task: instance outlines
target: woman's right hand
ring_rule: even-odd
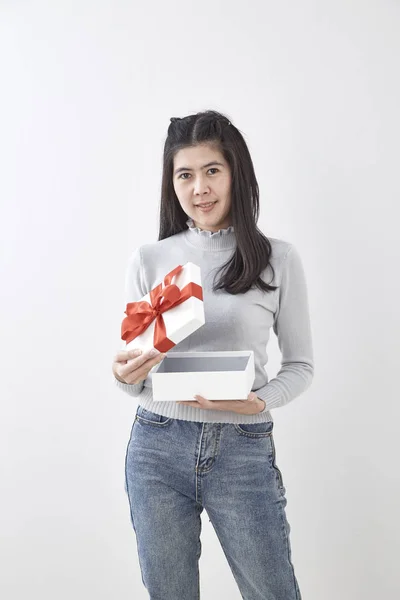
[[[115,357],[112,366],[112,370],[114,375],[120,382],[128,384],[136,384],[146,379],[147,376],[151,369],[157,364],[161,362],[166,355],[153,348],[142,352],[140,349],[134,349],[127,351],[120,351]]]

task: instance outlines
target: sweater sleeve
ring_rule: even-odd
[[[283,261],[281,282],[280,282],[278,307],[274,319],[273,329],[278,339],[278,343],[281,353],[281,367],[275,378],[271,379],[268,383],[257,390],[254,390],[258,397],[264,400],[266,405],[264,412],[287,404],[306,390],[312,382],[314,371],[313,349],[307,287],[303,265],[297,249],[292,244],[285,256]]]
[[[140,247],[139,246],[132,254],[128,262],[125,278],[125,299],[126,303],[133,302],[140,300],[146,293],[143,288],[142,273],[142,263]],[[136,384],[128,384],[120,382],[115,376],[114,378],[115,382],[118,387],[131,396],[136,397],[140,394],[144,386],[144,380]]]

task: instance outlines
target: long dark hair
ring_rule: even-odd
[[[260,277],[260,273],[270,264],[274,278],[274,269],[270,263],[271,243],[256,225],[259,215],[259,189],[251,157],[245,141],[241,133],[224,114],[212,110],[208,110],[181,118],[172,117],[164,147],[161,194],[159,240],[167,238],[187,229],[188,216],[183,210],[176,195],[173,184],[173,161],[176,153],[186,147],[204,143],[211,143],[221,152],[231,169],[231,211],[230,215],[236,238],[236,248],[231,258],[218,270],[226,270],[218,283],[214,283],[213,291],[222,289],[231,294],[246,293],[253,285],[266,292],[275,290],[278,286],[269,285]]]

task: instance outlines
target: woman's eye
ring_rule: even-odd
[[[188,178],[184,177],[182,176],[184,175],[190,175],[190,173],[186,172],[182,173],[179,177],[179,178],[186,179]],[[218,169],[216,168],[210,168],[209,171],[218,171]]]

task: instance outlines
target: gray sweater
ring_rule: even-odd
[[[255,378],[252,389],[266,404],[266,409],[256,415],[244,415],[230,411],[208,410],[170,402],[154,402],[152,395],[151,371],[145,381],[135,384],[125,384],[114,378],[117,386],[131,396],[144,408],[167,417],[200,422],[253,423],[273,420],[270,410],[287,404],[301,394],[310,386],[314,371],[313,350],[306,281],[301,259],[294,245],[282,240],[268,237],[272,247],[271,260],[275,273],[273,281],[270,266],[260,274],[264,281],[280,286],[276,291],[266,293],[258,289],[252,289],[243,294],[232,295],[222,290],[212,291],[213,279],[221,277],[215,270],[229,259],[236,245],[236,238],[233,226],[214,232],[198,229],[190,218],[186,230],[166,239],[142,245],[133,252],[128,263],[125,285],[126,303],[137,301],[163,280],[164,276],[178,265],[191,261],[200,266],[202,279],[205,319],[205,324],[167,352],[254,350]],[[275,378],[269,380],[265,367],[268,361],[267,348],[271,327],[276,335],[281,353],[281,367]]]

